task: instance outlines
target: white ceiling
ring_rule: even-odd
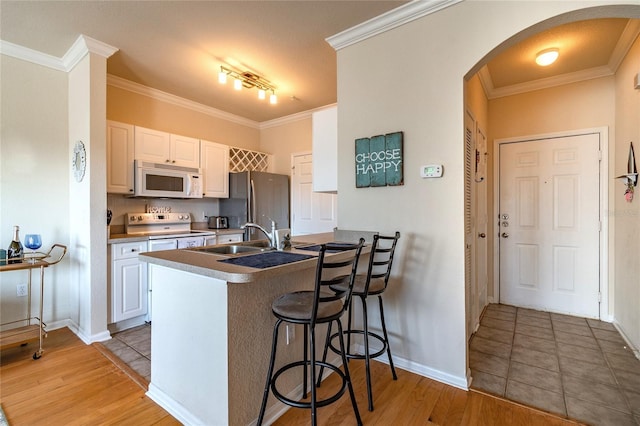
[[[258,122],[262,122],[336,103],[336,52],[324,39],[402,5],[408,1],[359,0],[355,1],[244,1],[0,1],[0,40],[61,58],[81,34],[120,49],[107,61],[109,74]],[[541,84],[548,84],[554,80],[580,79],[596,70],[602,73],[617,67],[617,60],[639,33],[637,22],[624,19],[603,19],[565,25],[531,37],[497,56],[481,71],[482,82],[491,97]],[[258,100],[255,89],[245,89],[239,93],[217,82],[217,73],[221,64],[231,65],[242,71],[250,71],[261,75],[277,87],[278,105]],[[560,60],[544,70],[533,63],[534,53],[552,44],[560,47]]]

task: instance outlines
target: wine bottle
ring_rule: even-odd
[[[19,226],[14,226],[14,234],[13,239],[10,244],[7,251],[7,255],[8,263],[18,263],[22,261],[23,257],[23,247],[20,241],[19,236]]]

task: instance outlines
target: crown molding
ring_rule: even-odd
[[[93,53],[108,58],[119,49],[86,36],[80,35],[61,59],[57,57],[2,40],[0,40],[0,53],[16,58],[60,71],[67,72],[71,71],[87,53]]]
[[[188,109],[214,117],[249,127],[258,129],[260,126],[258,122],[251,120],[211,107],[146,86],[109,74],[107,76],[107,85],[115,87],[145,96],[164,102]]]
[[[610,76],[616,74],[607,66],[602,66],[589,69],[542,79],[535,80],[519,84],[517,84],[496,89],[494,88],[491,92],[487,92],[488,99],[492,99],[534,91],[593,79]]]
[[[615,73],[629,51],[637,37],[640,35],[640,20],[634,19],[630,19],[612,53],[607,66]]]
[[[443,9],[460,2],[464,0],[415,0],[392,10],[325,39],[336,51],[390,30]]]
[[[55,70],[67,72],[68,71],[60,58],[18,45],[4,40],[0,40],[0,54],[1,54],[50,68]]]
[[[268,121],[262,122],[260,124],[260,130],[279,126],[298,121],[311,118],[313,113],[326,109],[331,108],[337,106],[337,103],[327,105],[298,113],[293,114]]]
[[[607,65],[556,76],[498,88],[494,87],[491,75],[486,64],[480,69],[478,76],[488,99],[492,99],[525,93],[531,91],[544,89],[587,80],[615,75],[620,65],[626,56],[636,39],[640,34],[640,20],[630,19],[619,39],[611,55]]]
[[[87,53],[93,53],[107,58],[109,57],[119,50],[119,49],[84,35],[80,35],[71,47],[61,59],[67,71],[69,71],[73,69]]]

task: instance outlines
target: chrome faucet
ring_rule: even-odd
[[[261,231],[266,236],[269,241],[271,247],[276,249],[277,245],[275,240],[276,236],[276,225],[275,221],[271,220],[271,234],[267,231],[261,226],[255,223],[249,222],[241,226],[241,229],[250,228],[255,228]]]

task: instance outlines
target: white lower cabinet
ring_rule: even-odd
[[[114,323],[147,314],[148,303],[147,264],[138,261],[138,254],[147,251],[147,241],[142,241],[111,245],[111,317],[108,323]]]

